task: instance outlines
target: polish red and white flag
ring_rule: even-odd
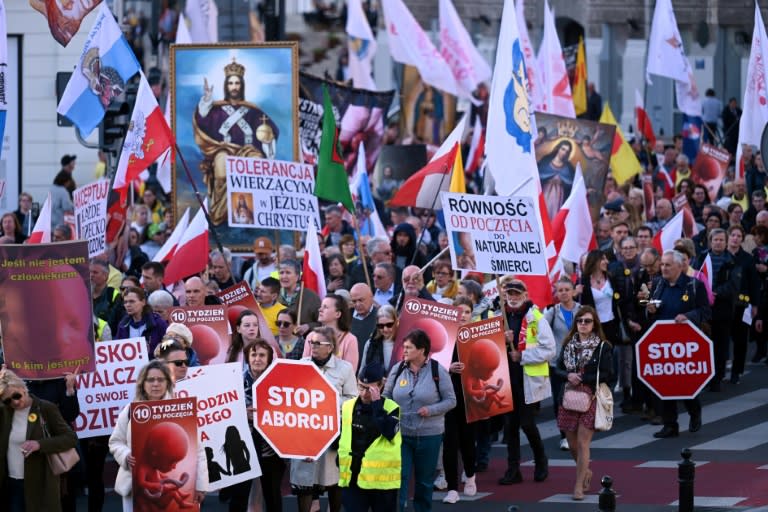
[[[51,243],[51,195],[49,192],[48,195],[32,231],[27,241],[28,244]]]
[[[207,200],[203,202],[203,207],[199,209],[182,236],[170,261],[165,269],[164,284],[168,285],[179,281],[186,277],[202,272],[207,266],[210,249],[209,239],[208,224],[204,211],[208,209]]]
[[[171,260],[182,237],[189,225],[189,216],[190,210],[187,208],[171,234],[165,243],[155,255],[152,261],[159,262],[165,262]]]
[[[317,294],[321,299],[325,297],[327,293],[319,243],[317,235],[317,228],[314,220],[310,219],[308,223],[302,272],[302,287],[311,290]]]

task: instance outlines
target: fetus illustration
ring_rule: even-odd
[[[471,399],[467,401],[467,407],[472,409],[472,415],[469,410],[467,416],[482,418],[488,417],[491,413],[494,406],[503,407],[509,403],[500,391],[503,385],[503,380],[499,377],[494,384],[489,382],[501,362],[501,353],[497,345],[492,340],[483,338],[474,342],[466,364],[466,383],[465,388]]]
[[[185,458],[189,449],[189,442],[187,434],[182,427],[175,423],[169,422],[164,422],[158,424],[151,429],[147,435],[141,455],[137,457],[134,478],[134,486],[136,510],[156,512],[179,509],[195,508],[192,493],[182,491],[182,487],[189,481],[190,475],[185,471],[177,478],[171,475],[177,464]]]

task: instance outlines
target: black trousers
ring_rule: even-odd
[[[459,479],[458,470],[458,454],[461,453],[465,475],[470,478],[475,475],[476,459],[475,439],[476,435],[474,424],[467,424],[465,412],[463,403],[458,403],[456,407],[445,414],[445,431],[443,441],[443,465],[448,486],[448,490],[458,490]]]
[[[520,454],[520,429],[524,432],[528,440],[534,455],[534,458],[537,463],[547,459],[543,443],[538,429],[535,423],[535,414],[536,408],[534,404],[525,404],[523,399],[519,399],[515,395],[515,408],[512,412],[505,414],[505,434],[507,441],[507,459],[508,469],[515,469],[519,467],[521,455]]]
[[[712,326],[712,339],[714,347],[715,370],[715,374],[713,382],[718,383],[725,377],[726,366],[730,350],[730,340],[732,324],[732,317],[713,319]]]
[[[737,307],[731,327],[731,337],[733,341],[733,354],[731,376],[739,376],[744,373],[750,328],[742,320],[745,309],[744,307]]]
[[[101,512],[104,505],[105,490],[104,477],[104,470],[106,457],[109,452],[108,442],[109,436],[101,436],[97,437],[81,439],[80,444],[85,466],[86,482],[88,493],[88,512]]]
[[[375,512],[391,512],[397,510],[398,506],[397,501],[399,489],[385,490],[364,490],[355,485],[348,487],[342,488],[342,504],[345,511],[354,512],[368,512],[369,510]]]
[[[262,472],[260,479],[266,512],[282,512],[282,498],[281,485],[286,467],[286,462],[278,456],[264,457],[260,456],[258,457]]]
[[[679,429],[678,420],[678,400],[663,400],[663,411],[662,415],[665,427],[671,427],[675,429]],[[700,417],[702,409],[701,403],[698,397],[694,398],[694,399],[682,401],[685,408],[691,417]]]

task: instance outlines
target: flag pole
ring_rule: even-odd
[[[277,266],[279,269],[280,261],[280,256],[279,252],[280,242],[280,230],[276,229],[274,230],[275,242],[275,246],[276,258]]]

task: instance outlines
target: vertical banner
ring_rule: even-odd
[[[438,361],[444,368],[448,369],[450,365],[456,340],[456,336],[459,325],[460,308],[431,301],[413,298],[406,298],[399,319],[398,333],[394,346],[389,368],[402,361],[403,348],[402,347],[405,336],[415,329],[422,329],[430,338],[431,346],[429,357]]]
[[[452,267],[458,270],[475,271],[500,274],[512,273],[520,275],[547,275],[547,260],[544,254],[544,245],[533,199],[526,197],[499,197],[472,195],[442,192],[442,202],[449,242],[451,249]]]
[[[79,188],[74,191],[73,198],[75,214],[76,239],[88,241],[88,258],[95,257],[108,251],[106,238],[107,230],[107,203],[110,191],[109,179],[101,179]]]
[[[91,372],[95,370],[93,321],[87,243],[79,241],[63,243],[24,245],[0,245],[0,325],[2,329],[5,364],[23,379],[44,379],[59,378],[69,371]]]
[[[135,462],[133,470],[133,485],[132,489],[134,510],[138,512],[159,511],[200,510],[199,504],[194,503],[197,463],[197,420],[195,399],[189,397],[156,401],[133,402],[130,409],[131,449]]]
[[[194,342],[194,349],[197,354],[201,364],[205,365],[225,362],[230,343],[226,311],[226,306],[185,307],[173,308],[169,313],[170,322],[182,323],[187,326],[193,334]]]
[[[314,194],[315,178],[313,166],[295,162],[231,156],[226,159],[228,226],[236,228],[257,228],[299,231],[307,231],[307,217],[313,217],[320,226],[318,199]]]
[[[461,377],[467,422],[470,423],[508,412],[513,411],[513,401],[505,343],[503,320],[500,316],[468,324],[459,328],[457,337],[459,361],[465,365]]]
[[[715,202],[722,183],[725,177],[727,168],[730,160],[730,155],[727,150],[704,143],[701,146],[691,169],[694,183],[704,185],[707,189],[709,197],[711,202]]]
[[[177,397],[194,397],[197,401],[197,421],[199,440],[206,453],[209,481],[209,492],[259,477],[261,472],[247,417],[244,396],[244,383],[242,375],[242,366],[239,362],[218,365],[190,368],[187,378],[178,382],[175,388]]]
[[[148,361],[146,342],[143,337],[119,340],[105,341],[97,343],[95,348],[96,370],[92,372],[80,373],[77,377],[78,399],[81,411],[75,422],[74,429],[80,439],[85,438],[110,435],[113,431],[120,411],[134,398],[136,382],[141,369]]]

